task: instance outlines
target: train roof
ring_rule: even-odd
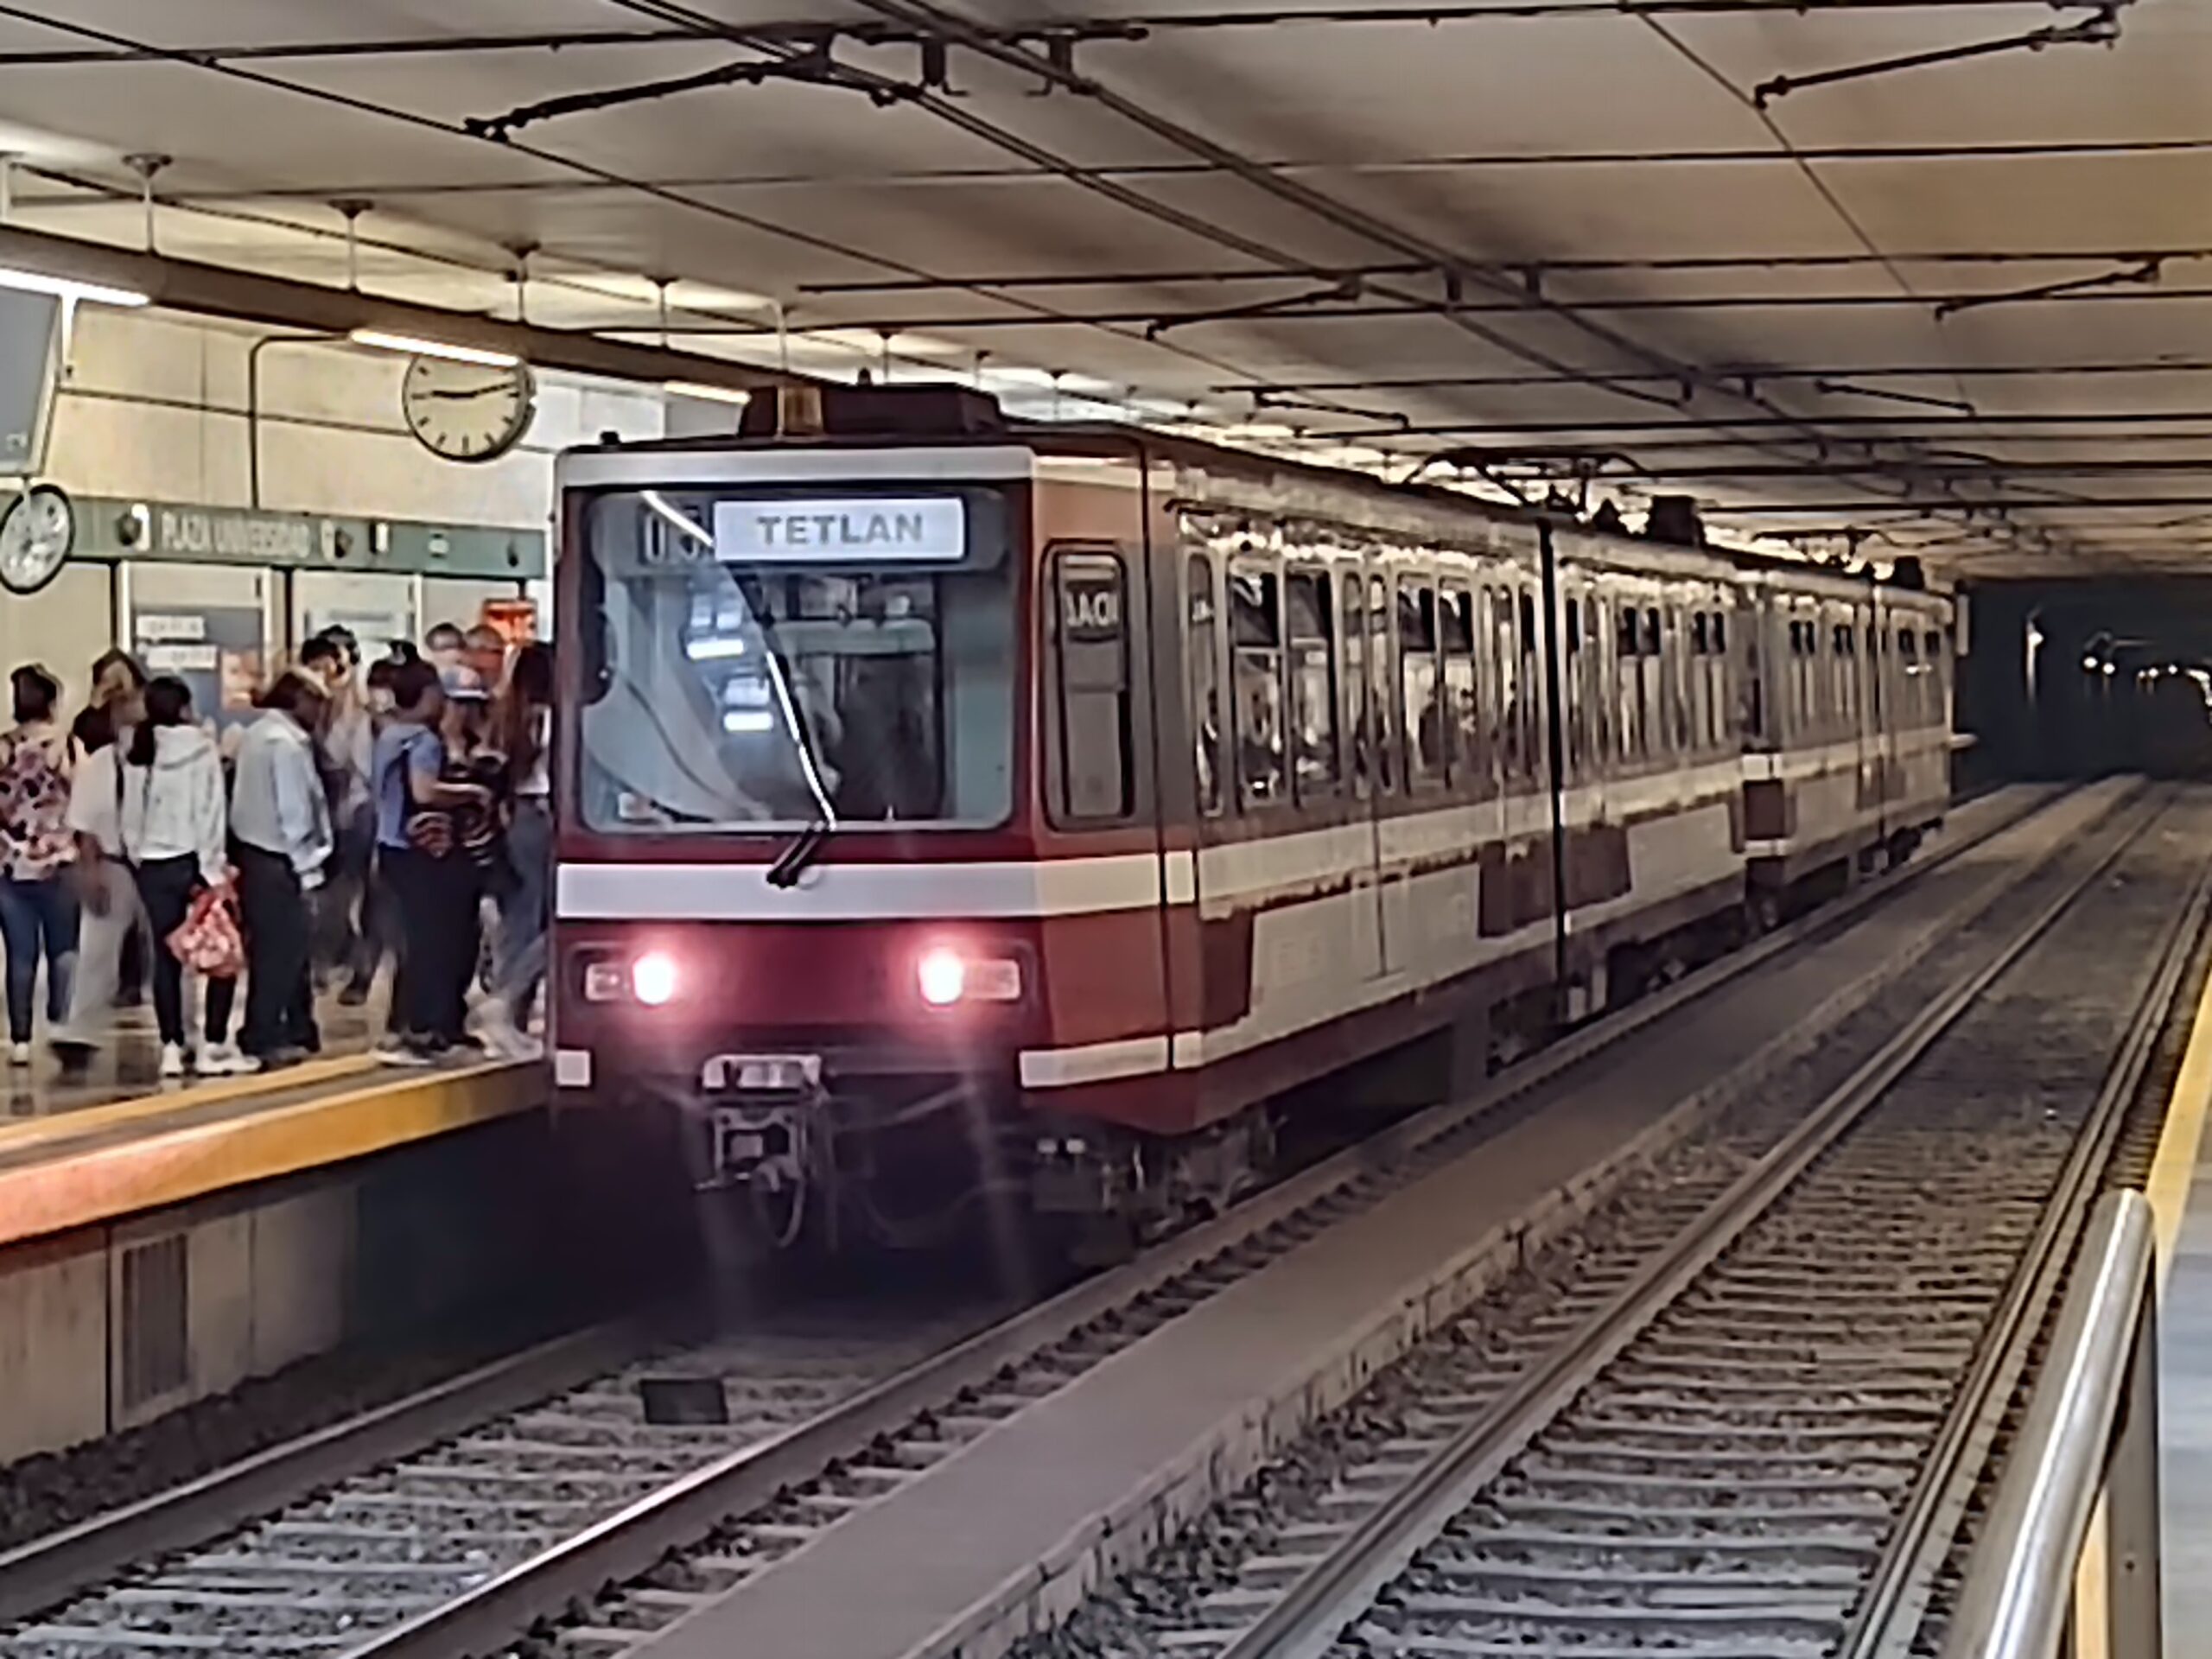
[[[1039,422],[1006,416],[989,395],[957,385],[823,387],[822,430],[798,435],[772,430],[773,405],[760,397],[746,409],[739,433],[632,441],[613,440],[572,448],[566,454],[678,454],[800,448],[828,450],[891,448],[1022,447],[1048,455],[1143,458],[1216,479],[1232,479],[1288,497],[1339,491],[1376,504],[1535,530],[1548,524],[1628,563],[1648,562],[1652,551],[1710,559],[1743,571],[1858,590],[1873,583],[1895,594],[1926,591],[1916,575],[1882,577],[1869,569],[1854,571],[1721,543],[1684,544],[1595,526],[1573,514],[1489,499],[1439,485],[1393,481],[1354,468],[1271,454],[1125,423]]]

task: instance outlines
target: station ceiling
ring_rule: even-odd
[[[212,263],[529,321],[820,373],[974,378],[1033,412],[1135,416],[1266,447],[1538,496],[1698,497],[1718,528],[1883,559],[1911,551],[1952,576],[2201,569],[2212,547],[2212,6],[2202,0],[32,0],[0,5],[0,149],[12,152],[7,214],[20,227],[143,248]]]

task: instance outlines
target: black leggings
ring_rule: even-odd
[[[390,1028],[394,1036],[435,1045],[456,1043],[463,1035],[467,988],[477,965],[480,935],[479,875],[473,863],[459,850],[439,858],[413,849],[380,849],[378,868],[397,912],[398,969],[393,989]]]
[[[163,1045],[183,1045],[187,1039],[182,994],[182,966],[167,943],[168,936],[184,922],[200,880],[198,857],[188,855],[141,862],[133,870],[149,923],[150,976],[159,1035]],[[235,979],[209,979],[205,990],[205,1034],[207,1044],[219,1046],[226,1040],[237,986]]]

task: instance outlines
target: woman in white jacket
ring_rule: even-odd
[[[198,892],[227,880],[226,790],[221,763],[215,742],[193,722],[189,689],[178,678],[160,676],[150,682],[144,695],[145,719],[132,731],[119,773],[118,837],[124,859],[131,866],[150,927],[153,996],[162,1045],[160,1073],[166,1077],[182,1074],[188,1058],[181,965],[165,942],[185,918]],[[209,980],[205,993],[205,1046],[197,1059],[202,1073],[244,1071],[250,1065],[227,1039],[236,980]]]

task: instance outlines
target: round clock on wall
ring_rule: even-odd
[[[73,550],[75,531],[73,507],[62,490],[49,485],[39,485],[6,498],[4,507],[0,507],[0,587],[22,596],[35,593],[57,576]]]
[[[528,365],[519,363],[493,365],[419,354],[410,360],[404,374],[401,392],[402,411],[410,430],[430,452],[451,461],[481,462],[495,459],[511,450],[528,431],[534,415],[535,382]]]

